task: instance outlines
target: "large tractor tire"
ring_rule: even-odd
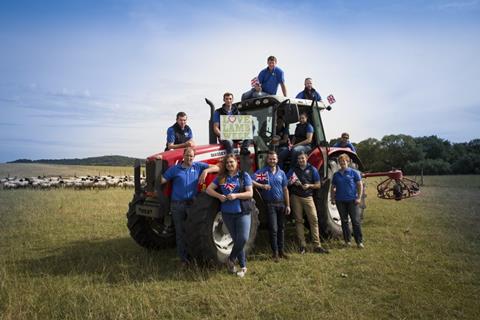
[[[226,226],[223,222],[220,210],[220,202],[216,199],[211,197],[205,193],[201,193],[197,197],[191,208],[189,209],[185,226],[187,250],[190,256],[198,262],[204,264],[221,264],[225,262],[231,252],[233,246],[233,242]],[[245,246],[246,253],[253,249],[259,223],[258,215],[259,211],[257,208],[250,214],[252,219],[249,238]]]
[[[153,218],[137,215],[135,207],[138,204],[142,204],[143,200],[135,196],[129,204],[129,209],[127,213],[127,225],[131,236],[139,245],[148,249],[159,249],[171,247],[175,246],[175,236],[174,225],[168,212],[164,212],[161,218]]]
[[[336,160],[329,158],[328,165],[327,179],[321,189],[317,191],[314,198],[317,211],[320,235],[324,239],[343,239],[343,235],[341,227],[341,222],[340,215],[336,206],[336,205],[331,204],[330,200],[331,192],[331,183],[334,173],[339,170],[339,166]],[[359,213],[362,220],[363,218],[363,212],[365,208],[364,203],[364,198],[359,208],[360,212]],[[350,228],[351,230],[351,223]]]

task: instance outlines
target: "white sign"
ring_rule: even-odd
[[[250,115],[220,115],[220,123],[221,133],[220,140],[238,140],[253,139],[252,116]]]

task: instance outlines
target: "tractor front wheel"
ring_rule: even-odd
[[[224,224],[220,210],[220,202],[216,199],[204,193],[200,193],[197,197],[195,201],[188,212],[187,219],[185,225],[185,238],[189,255],[198,262],[206,264],[215,264],[224,263],[231,252],[233,245],[232,239],[225,224]],[[247,253],[253,248],[259,223],[258,214],[258,209],[256,208],[251,214],[251,225],[249,237],[245,247]]]

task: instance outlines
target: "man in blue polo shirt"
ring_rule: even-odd
[[[350,143],[349,138],[349,134],[345,132],[343,133],[342,133],[340,141],[339,141],[333,145],[335,146],[333,147],[349,148],[354,152],[356,152],[356,150],[354,146]]]
[[[287,94],[287,90],[285,84],[284,74],[283,70],[276,66],[277,60],[275,56],[270,56],[267,60],[268,67],[260,71],[260,72],[257,78],[260,83],[262,89],[266,94],[276,95],[279,84],[282,89],[283,94],[286,98]]]
[[[234,140],[220,140],[221,135],[220,120],[220,115],[239,115],[240,113],[238,109],[233,105],[233,94],[229,92],[225,92],[223,96],[224,103],[222,107],[216,110],[213,115],[213,130],[215,134],[218,138],[220,143],[225,149],[227,154],[233,153],[233,148]],[[247,139],[242,141],[240,152],[241,155],[246,155],[250,154],[248,148],[251,141]]]
[[[172,185],[171,204],[170,209],[175,226],[177,253],[180,258],[183,266],[189,263],[184,241],[184,222],[187,216],[186,211],[191,205],[198,191],[198,183],[204,183],[206,175],[209,173],[218,172],[219,168],[217,166],[211,165],[201,162],[193,162],[195,153],[193,148],[188,147],[184,149],[183,162],[171,167],[163,174],[161,183],[165,183],[172,180]]]
[[[320,95],[313,87],[313,83],[312,78],[306,78],[304,84],[305,87],[304,90],[297,94],[296,98],[300,99],[304,99],[320,101],[322,100]]]
[[[271,247],[273,252],[273,258],[276,263],[281,258],[288,258],[284,251],[284,238],[285,216],[290,214],[290,202],[287,184],[288,184],[287,178],[284,172],[277,166],[278,158],[275,151],[269,151],[267,155],[267,165],[253,174],[253,185],[260,190],[262,197],[266,204],[269,224],[269,230]]]
[[[172,126],[168,128],[167,133],[167,143],[165,151],[172,149],[184,148],[189,147],[194,147],[193,134],[191,128],[187,124],[187,116],[185,112],[178,112],[176,118],[176,123]]]

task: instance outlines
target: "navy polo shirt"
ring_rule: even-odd
[[[307,163],[307,165],[303,170],[300,166],[296,166],[290,170],[287,174],[287,178],[293,183],[294,177],[294,172],[297,180],[301,182],[301,184],[314,184],[320,181],[320,176],[317,169],[312,166],[312,165]],[[292,184],[291,189],[292,193],[298,196],[303,197],[313,196],[313,190],[311,189],[303,190],[302,186],[297,186],[296,184]]]
[[[214,179],[213,183],[220,187],[221,192],[224,196],[233,193],[240,193],[240,188],[239,173],[238,173],[232,177],[232,176],[227,175],[226,179],[225,179],[224,183],[220,184],[218,176]],[[227,200],[221,203],[221,211],[224,213],[241,213],[241,207],[239,198],[234,200]],[[243,181],[244,187],[252,186],[252,182],[251,178],[248,174],[244,172],[244,177]]]
[[[257,182],[263,184],[267,184],[271,186],[271,190],[260,190],[262,196],[265,201],[283,201],[284,199],[283,188],[287,186],[288,181],[284,171],[277,166],[276,174],[273,174],[270,167],[267,166],[253,173],[253,179]],[[264,174],[267,174],[268,180],[264,180]]]
[[[306,99],[305,94],[305,93],[306,92],[302,91],[301,92],[297,94],[296,98],[299,99]],[[316,90],[313,95],[316,101],[321,101],[321,97],[319,93]]]
[[[167,128],[167,143],[175,143],[176,136],[175,135],[175,131],[173,127],[174,126]],[[191,129],[189,126],[186,131],[185,129],[184,132],[184,133],[187,141],[193,138],[193,134]]]
[[[163,175],[165,180],[172,180],[172,201],[192,200],[197,194],[198,180],[203,170],[209,167],[209,165],[205,163],[201,162],[194,162],[191,167],[184,168],[181,163],[169,168]]]
[[[333,147],[348,148],[349,148],[354,152],[356,152],[356,150],[354,146],[349,142],[348,142],[344,145],[343,146],[341,142],[336,142],[338,143],[335,143]]]
[[[262,87],[262,91],[272,95],[274,95],[277,93],[278,85],[285,82],[284,77],[284,72],[279,67],[275,67],[271,72],[268,68],[261,70],[257,78],[260,83]]]
[[[213,123],[218,123],[220,127],[220,113],[217,111],[215,111],[213,117]],[[234,110],[232,106],[232,108],[228,113],[227,111],[227,115],[232,115]]]
[[[344,172],[338,171],[335,173],[332,179],[332,183],[336,188],[335,196],[335,200],[340,201],[352,201],[357,198],[357,194],[356,183],[361,180],[359,173],[351,168],[346,168]]]

